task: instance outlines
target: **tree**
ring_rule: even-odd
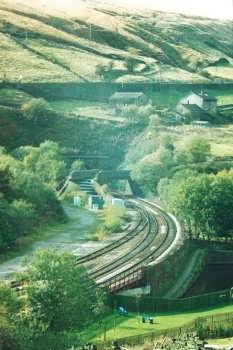
[[[132,174],[133,179],[137,181],[141,186],[145,193],[150,192],[155,192],[158,183],[161,178],[166,177],[170,174],[170,170],[173,165],[173,155],[171,151],[160,147],[157,151],[146,157],[137,163],[133,169]]]
[[[87,275],[83,267],[75,267],[75,257],[69,253],[48,249],[50,250],[37,251],[32,261],[25,271],[19,277],[26,282],[26,300],[27,314],[25,317],[25,321],[28,325],[33,333],[42,333],[48,331],[58,331],[75,329],[79,330],[101,313],[103,305],[103,298],[102,294],[96,287],[94,283]]]
[[[185,152],[187,156],[189,162],[194,162],[192,163],[198,162],[202,162],[207,160],[211,153],[211,147],[209,141],[204,138],[199,136],[195,136],[188,140],[185,146]]]
[[[65,177],[66,173],[66,169],[65,164],[62,158],[60,149],[57,143],[52,141],[46,141],[41,143],[39,147],[25,146],[27,147],[20,147],[21,156],[23,157],[23,163],[26,169],[36,174],[42,181],[50,186],[55,189],[60,181]]]
[[[114,67],[115,64],[114,61],[109,61],[107,66],[108,70],[108,71],[112,71]]]
[[[133,73],[135,69],[138,64],[138,63],[133,56],[127,56],[125,59],[124,64],[127,69],[129,73]]]
[[[139,106],[133,105],[125,106],[122,108],[121,115],[124,117],[126,117],[129,123],[133,123],[142,126],[140,127],[144,127],[149,123],[150,117],[153,111],[153,107],[149,104],[146,104],[148,105],[137,107]]]
[[[32,121],[36,123],[38,123],[45,120],[48,114],[48,103],[42,98],[36,99],[38,98],[34,98],[26,102],[21,106],[21,110],[25,118]]]
[[[10,176],[11,176],[8,168],[5,168],[1,169],[0,167],[0,193],[2,193],[3,194],[5,198],[10,198],[12,194],[11,192],[10,181]]]
[[[233,171],[227,172],[221,172],[216,175],[210,174],[191,174],[189,170],[184,172],[177,173],[173,179],[164,181],[160,181],[159,188],[159,192],[161,196],[166,202],[170,210],[183,220],[190,232],[198,237],[201,235],[207,237],[232,235],[233,219],[231,214],[233,210]]]
[[[104,64],[100,63],[101,64],[97,64],[95,69],[95,73],[98,77],[103,78],[104,78],[107,70],[107,68]]]
[[[20,302],[13,290],[5,283],[1,281],[0,286],[0,299],[1,303],[0,308],[0,348],[6,350],[15,350],[20,348],[16,341],[15,337],[16,319],[16,315],[19,311],[20,307]]]
[[[113,70],[114,66],[114,61],[110,61],[106,64],[108,65],[105,65],[101,63],[96,65],[95,72],[96,75],[103,79],[111,80],[111,74]]]
[[[71,171],[79,171],[87,169],[85,167],[85,166],[84,162],[80,160],[77,160],[73,162],[71,166]]]

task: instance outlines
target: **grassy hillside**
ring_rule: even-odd
[[[217,80],[233,80],[232,22],[228,21],[223,22],[211,19],[197,18],[157,12],[129,14],[126,10],[120,12],[114,8],[101,5],[94,5],[80,0],[73,3],[69,1],[54,5],[53,1],[38,0],[34,3],[28,0],[2,0],[0,7],[0,69],[2,78],[11,81],[35,82],[40,81],[98,81],[104,79],[96,74],[96,66],[101,63],[107,65],[112,62],[113,68],[106,79],[120,82],[143,81],[187,81],[191,82]],[[124,61],[127,56],[132,56],[137,65],[133,74],[125,68]]]

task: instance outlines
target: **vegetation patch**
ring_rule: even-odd
[[[0,189],[0,214],[1,218],[0,231],[0,251],[2,254],[11,248],[24,244],[28,241],[28,233],[34,228],[53,219],[64,219],[64,214],[61,206],[56,196],[55,190],[58,183],[65,173],[65,165],[60,156],[58,144],[47,141],[38,148],[30,147],[21,147],[15,151],[14,155],[8,154],[3,147],[0,151],[1,166],[0,169],[1,174]]]
[[[91,234],[90,232],[89,238],[92,240],[103,240],[113,233],[115,233],[120,231],[123,224],[127,218],[127,214],[125,209],[112,206],[109,206],[104,209],[98,214],[100,222],[99,224]]]

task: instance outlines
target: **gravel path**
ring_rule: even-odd
[[[107,244],[109,242],[102,242],[86,241],[86,237],[91,228],[96,222],[96,214],[87,210],[81,209],[74,207],[66,205],[64,207],[66,213],[69,218],[68,222],[64,224],[59,224],[56,226],[48,229],[48,236],[51,235],[51,237],[45,240],[35,242],[31,244],[23,255],[10,259],[0,264],[0,279],[6,279],[11,273],[19,271],[23,269],[23,263],[26,258],[30,258],[37,249],[43,249],[51,247],[56,248],[60,250],[72,252],[76,255],[79,256],[85,255],[98,249]]]

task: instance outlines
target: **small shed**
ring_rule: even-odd
[[[109,101],[110,105],[115,106],[120,106],[135,105],[139,106],[144,105],[148,103],[148,99],[146,95],[142,92],[115,92],[109,99]]]

